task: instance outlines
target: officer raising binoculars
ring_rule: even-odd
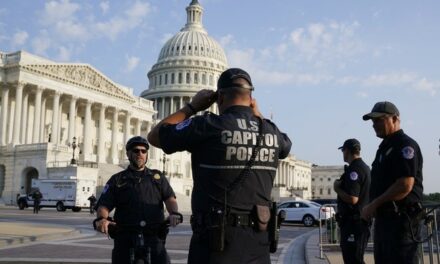
[[[252,95],[254,88],[249,74],[242,69],[232,68],[221,73],[217,85],[217,91],[200,90],[187,105],[164,119],[152,129],[148,136],[149,142],[169,154],[179,151],[189,151],[192,155],[192,162],[194,186],[192,197],[192,210],[191,223],[193,234],[190,244],[188,263],[270,263],[269,251],[275,250],[279,221],[275,220],[276,213],[271,212],[271,192],[279,160],[288,156],[291,146],[291,142],[287,135],[279,131],[276,125],[269,120],[263,118]],[[220,114],[207,113],[191,117],[198,112],[207,109],[216,101]]]

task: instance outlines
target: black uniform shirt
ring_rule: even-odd
[[[345,214],[359,214],[362,209],[369,201],[369,191],[371,179],[370,174],[370,169],[361,158],[353,160],[345,170],[344,174],[341,177],[341,189],[349,195],[354,196],[359,198],[358,202],[354,205],[348,204],[344,202],[338,197],[338,212]]]
[[[415,181],[414,186],[410,193],[402,200],[397,202],[397,204],[406,205],[421,201],[423,190],[422,179],[423,181],[422,170],[423,160],[421,151],[416,141],[411,138],[404,133],[403,130],[399,130],[383,140],[376,154],[376,157],[372,165],[372,179],[370,195],[371,201],[382,194],[398,179],[404,177],[414,177]],[[389,207],[391,203],[386,203],[383,207]]]
[[[96,208],[100,206],[105,206],[110,211],[116,208],[114,218],[117,223],[133,225],[138,223],[143,220],[149,223],[161,223],[164,219],[164,211],[163,202],[169,198],[175,196],[174,192],[167,180],[160,171],[147,169],[140,172],[134,171],[129,168],[112,176],[107,183],[101,195]]]
[[[167,153],[186,150],[192,153],[192,165],[194,185],[192,195],[192,209],[194,213],[203,213],[209,210],[210,206],[224,202],[224,189],[237,178],[250,158],[257,141],[259,128],[259,119],[254,116],[251,108],[244,106],[231,106],[221,116],[209,113],[186,120],[176,125],[165,125],[160,128],[160,143],[163,149]],[[288,156],[291,146],[291,142],[287,135],[279,131],[275,124],[268,120],[263,120],[263,142],[252,167],[251,174],[238,186],[233,189],[228,196],[228,205],[234,209],[250,211],[255,204],[268,205],[271,197],[271,192],[279,160]]]

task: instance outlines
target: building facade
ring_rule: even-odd
[[[0,118],[0,197],[6,203],[14,203],[17,193],[30,191],[31,178],[50,178],[52,173],[60,175],[60,169],[65,168],[67,175],[73,176],[72,171],[76,173],[84,170],[80,169],[72,170],[71,166],[95,168],[94,174],[99,177],[97,185],[102,186],[113,172],[112,166],[121,169],[120,164],[126,164],[125,143],[130,136],[137,135],[146,135],[153,123],[154,108],[152,102],[133,95],[133,90],[117,84],[88,64],[66,63],[57,63],[19,50],[14,53],[1,53],[0,68],[1,97]],[[99,164],[104,164],[100,174]]]
[[[316,165],[312,167],[311,174],[312,174],[311,181],[311,191],[312,199],[336,199],[337,195],[333,188],[334,181],[340,178],[344,171],[344,166],[318,166]]]

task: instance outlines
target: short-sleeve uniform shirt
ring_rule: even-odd
[[[160,171],[147,169],[143,171],[134,171],[129,168],[112,176],[106,184],[98,202],[95,208],[101,206],[105,206],[109,211],[116,210],[114,216],[116,223],[132,225],[137,224],[141,221],[145,221],[148,223],[161,223],[164,219],[164,209],[163,202],[171,197],[175,197],[175,194],[169,183]]]
[[[370,173],[370,169],[361,158],[359,158],[352,161],[346,168],[344,173],[341,177],[342,184],[341,187],[344,192],[351,196],[359,197],[358,203],[355,205],[350,205],[344,202],[338,197],[338,211],[347,214],[359,214],[361,209],[369,202],[369,190],[371,179]]]
[[[238,186],[229,193],[227,202],[230,207],[241,210],[250,210],[254,204],[268,204],[279,160],[287,157],[291,147],[291,142],[287,135],[279,131],[275,124],[268,120],[261,120],[254,116],[251,108],[244,106],[231,106],[220,115],[209,113],[186,120],[178,124],[162,126],[160,130],[160,143],[165,153],[172,153],[185,150],[191,152],[194,185],[192,195],[192,212],[206,212],[213,203],[224,203],[225,189],[234,180],[246,166],[251,156],[257,142],[261,123],[263,137],[259,150],[256,154],[250,175]]]
[[[383,140],[377,151],[375,159],[372,165],[372,179],[370,197],[373,200],[382,194],[397,180],[403,177],[415,177],[415,182],[413,188],[409,194],[402,200],[396,203],[400,205],[406,205],[421,201],[423,190],[423,184],[422,186],[423,177],[422,173],[423,159],[421,151],[417,142],[404,133],[403,130],[399,130]],[[384,206],[391,206],[387,202]]]

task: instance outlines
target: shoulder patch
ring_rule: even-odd
[[[402,154],[405,159],[412,159],[414,156],[414,152],[415,154],[414,148],[410,146],[407,146],[402,149]]]
[[[354,171],[349,174],[351,175],[349,175],[351,180],[356,181],[358,179],[358,175],[357,172]]]
[[[102,194],[104,194],[108,191],[109,187],[109,186],[110,185],[106,184],[103,189]]]
[[[159,180],[161,177],[159,173],[155,173],[157,174],[154,174],[153,178],[156,180]]]
[[[176,125],[176,130],[178,130],[178,131],[183,129],[191,124],[192,120],[191,118],[186,120],[185,120],[181,122]]]

